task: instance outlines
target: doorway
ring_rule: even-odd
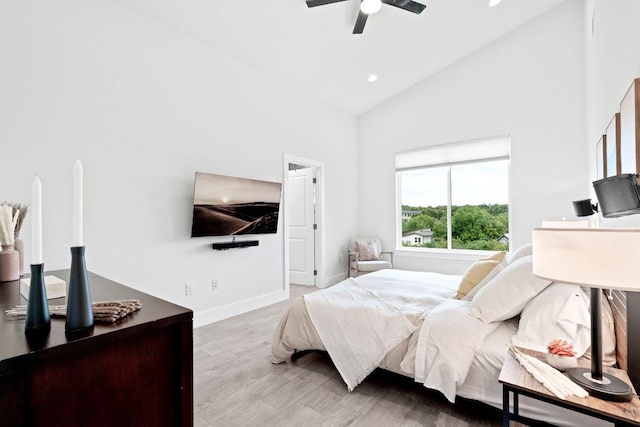
[[[285,192],[284,196],[285,218],[285,268],[286,288],[290,284],[313,286],[322,286],[322,271],[321,267],[323,226],[322,219],[322,163],[285,154]]]

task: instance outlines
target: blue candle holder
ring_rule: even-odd
[[[31,264],[30,268],[31,272],[29,295],[25,325],[25,333],[47,331],[50,329],[50,318],[44,276],[44,264]]]
[[[81,331],[85,329],[90,328],[94,325],[94,319],[88,277],[85,260],[85,246],[71,247],[71,267],[69,279],[69,286],[67,298],[67,307],[65,327],[66,331],[71,333]]]

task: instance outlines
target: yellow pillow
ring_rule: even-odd
[[[506,255],[506,251],[501,251],[503,252],[498,252],[491,256],[492,257],[485,258],[488,260],[495,260],[499,262],[501,262],[505,259]]]
[[[478,260],[468,268],[461,280],[457,293],[456,298],[461,299],[468,293],[498,265],[499,265],[501,261],[489,258],[487,259],[482,259]],[[504,258],[503,254],[502,258]]]

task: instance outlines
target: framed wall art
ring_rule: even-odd
[[[620,154],[620,113],[616,113],[606,128],[606,173],[605,177],[614,176],[621,173]]]
[[[620,173],[640,173],[640,79],[635,79],[625,95],[620,105],[620,152],[619,150],[621,168]]]
[[[607,176],[606,161],[606,135],[602,135],[596,144],[596,165],[597,179],[601,179]]]

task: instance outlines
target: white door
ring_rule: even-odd
[[[287,213],[289,220],[289,267],[290,283],[304,285],[315,285],[315,254],[314,250],[315,244],[314,239],[315,235],[314,224],[315,219],[314,208],[314,168],[309,168],[289,170],[289,199],[287,205]]]

